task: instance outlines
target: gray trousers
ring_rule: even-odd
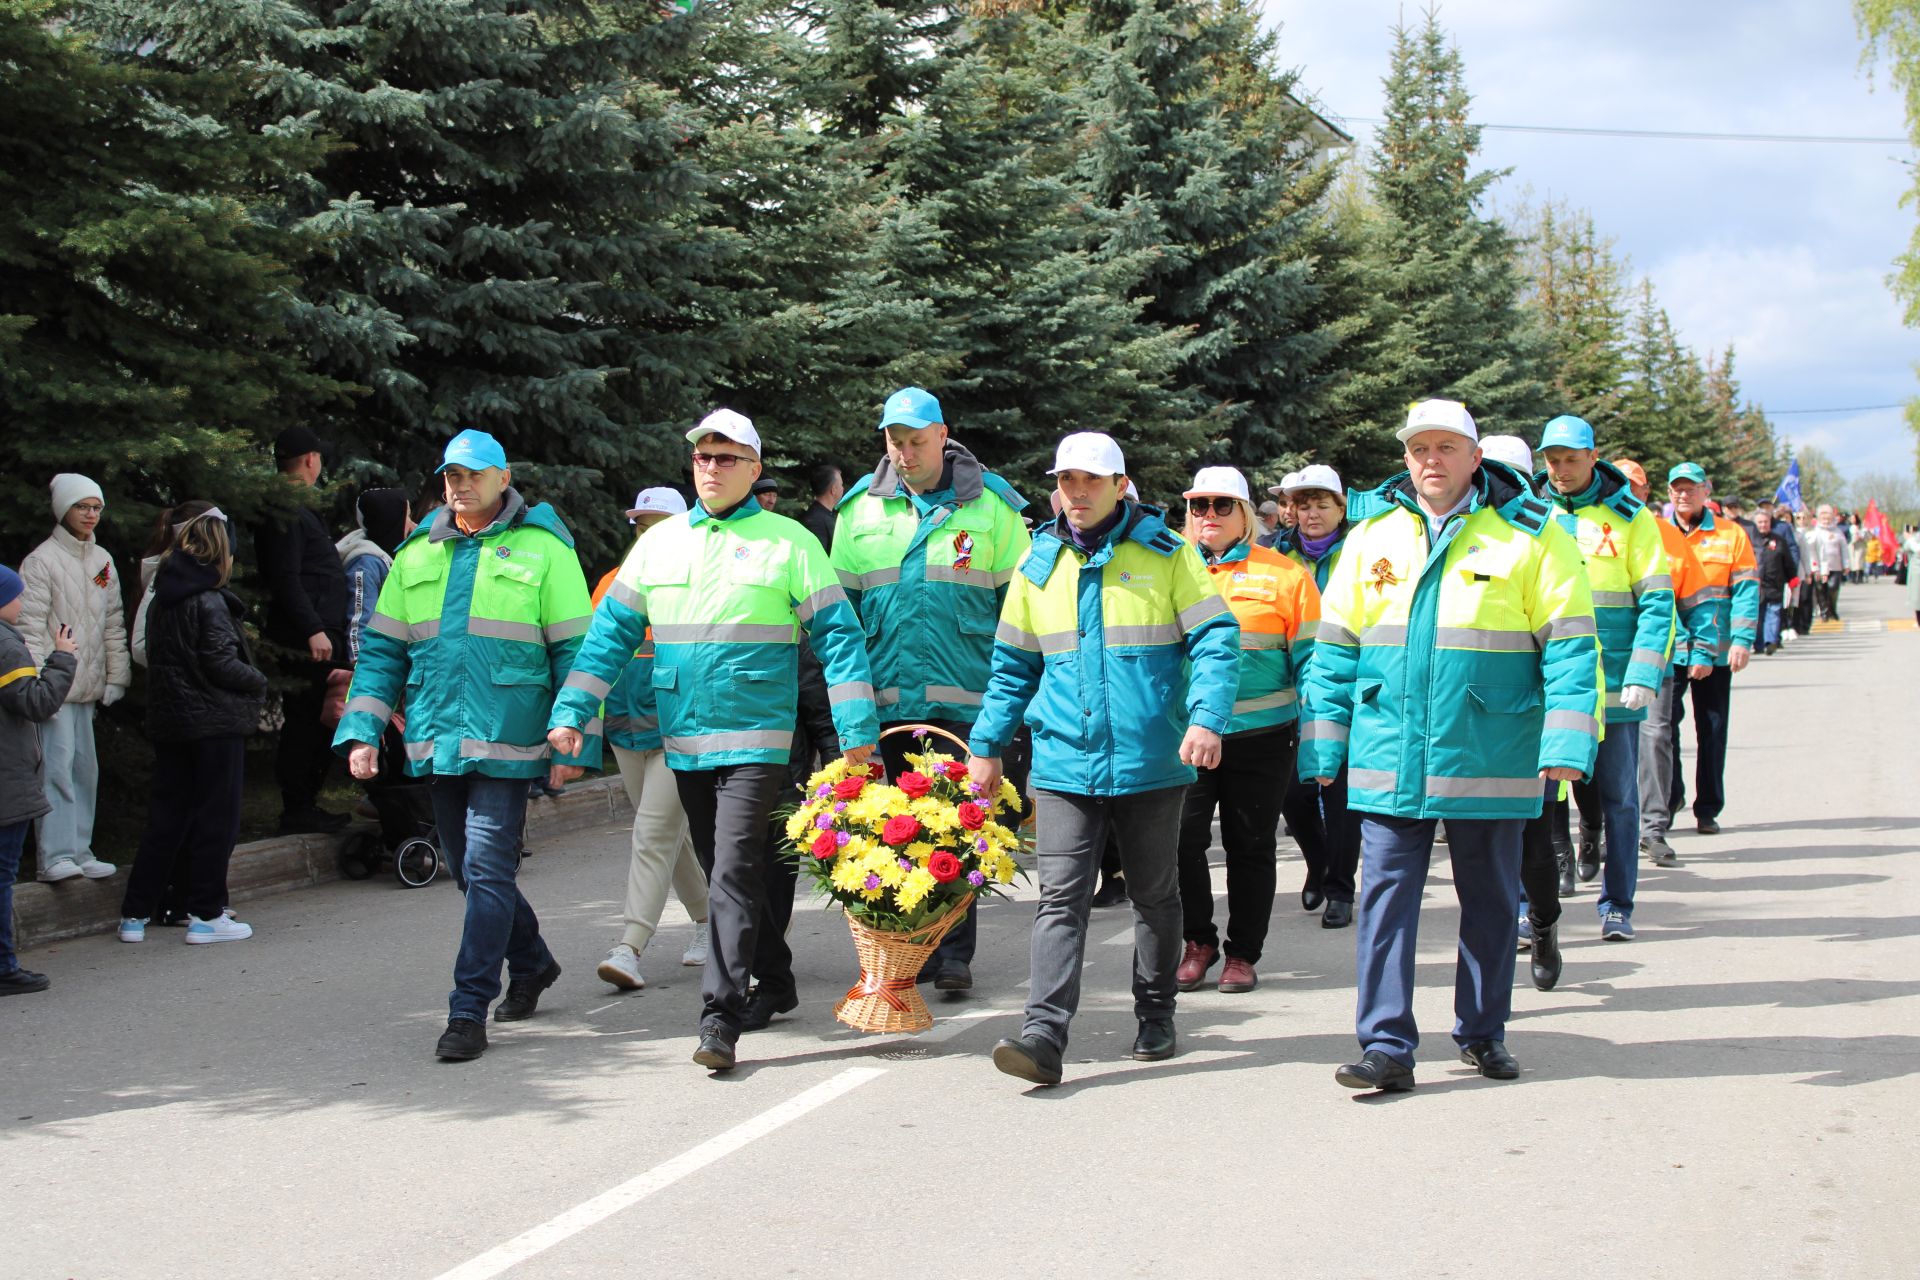
[[[1183,947],[1182,918],[1177,871],[1177,841],[1185,787],[1178,786],[1130,795],[1099,797],[1040,790],[1036,796],[1040,898],[1031,936],[1030,984],[1023,1034],[1040,1037],[1064,1050],[1068,1041],[1068,1025],[1078,1006],[1092,897],[1095,892],[1101,856],[1110,834],[1116,839],[1134,916],[1134,999],[1137,1018],[1171,1018],[1176,1002],[1175,974]]]
[[[1673,733],[1674,698],[1685,695],[1685,668],[1671,667],[1649,708],[1647,718],[1637,726],[1640,734],[1637,776],[1640,805],[1640,839],[1664,839],[1670,827],[1672,818],[1671,791],[1675,749]]]

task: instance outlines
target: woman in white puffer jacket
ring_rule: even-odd
[[[101,488],[87,476],[61,472],[50,483],[52,510],[57,522],[49,538],[28,554],[19,571],[25,587],[21,629],[36,662],[43,662],[54,650],[54,637],[61,624],[73,628],[78,669],[62,709],[40,729],[50,813],[35,821],[41,881],[111,877],[117,867],[95,857],[91,847],[99,778],[93,728],[95,705],[110,706],[126,693],[131,676],[121,585],[113,560],[93,537],[105,506]]]

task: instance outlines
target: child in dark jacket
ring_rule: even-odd
[[[12,896],[28,824],[51,811],[45,793],[38,725],[49,721],[62,708],[77,671],[76,645],[71,628],[60,624],[52,634],[53,648],[43,669],[37,668],[20,628],[24,585],[16,571],[0,565],[0,997],[46,990],[50,983],[46,976],[19,967],[12,936]]]
[[[123,901],[120,940],[139,943],[166,887],[178,854],[185,853],[189,945],[241,940],[252,936],[251,928],[226,914],[228,865],[239,830],[246,738],[255,729],[269,681],[252,663],[242,623],[246,606],[227,588],[232,566],[231,542],[225,515],[215,507],[181,525],[155,574],[155,593],[147,618],[148,696],[146,732],[157,748],[149,816]]]

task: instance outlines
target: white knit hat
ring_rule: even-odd
[[[89,497],[99,500],[104,505],[104,495],[98,484],[87,476],[77,473],[58,473],[51,479],[50,486],[52,511],[56,521],[63,520],[73,506]]]

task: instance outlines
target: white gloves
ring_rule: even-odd
[[[123,698],[127,691],[127,686],[110,684],[104,690],[100,699],[100,704],[103,708],[110,707]]]
[[[1630,711],[1639,711],[1648,708],[1654,699],[1655,693],[1653,689],[1642,686],[1629,685],[1622,689],[1620,702],[1623,709]]]

